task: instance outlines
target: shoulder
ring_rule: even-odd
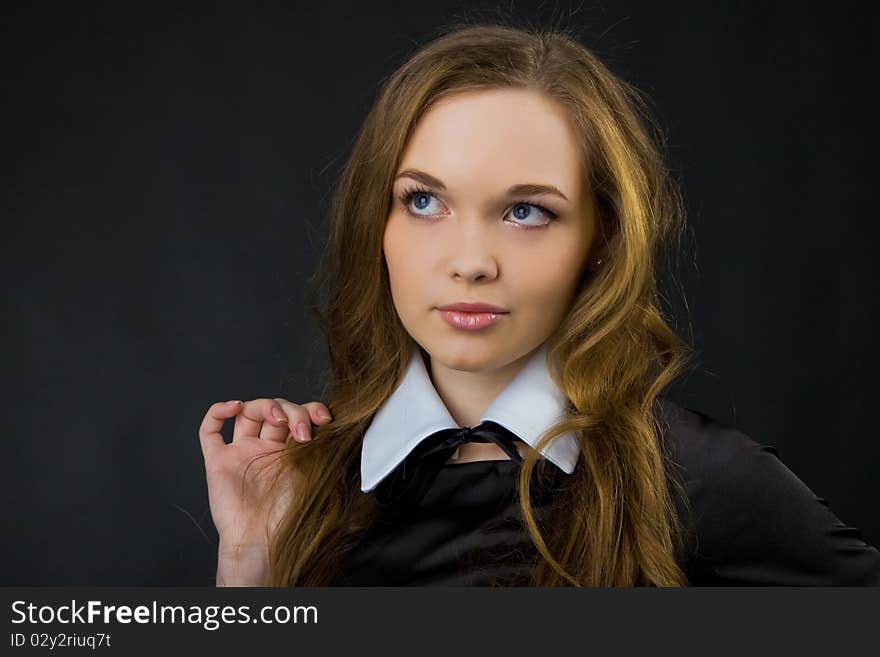
[[[658,401],[661,424],[665,428],[667,449],[687,494],[689,505],[685,521],[694,533],[696,552],[690,565],[693,579],[709,584],[798,585],[880,585],[880,552],[865,542],[859,530],[844,524],[834,515],[826,500],[818,496],[781,461],[775,446],[758,441],[739,430],[705,414],[661,397]]]

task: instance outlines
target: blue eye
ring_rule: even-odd
[[[523,202],[518,202],[513,208],[512,214],[517,219],[528,219],[530,215],[536,214],[528,209],[532,209],[542,213],[548,217],[548,223],[556,218],[556,215],[539,205]],[[524,212],[517,212],[521,209],[527,210]]]
[[[557,215],[541,205],[520,201],[513,206],[511,213],[516,221],[512,222],[519,228],[530,229],[543,228],[557,219]],[[436,199],[433,193],[423,188],[416,188],[404,191],[399,198],[409,214],[416,217],[427,218],[437,213],[435,212],[422,212],[430,206],[430,199]],[[546,222],[538,224],[519,223],[522,220],[528,220],[534,213],[529,208],[536,210],[546,217]]]
[[[430,200],[434,196],[425,190],[415,190],[404,195],[403,202],[409,209],[410,203],[414,203],[414,205],[417,210],[422,211],[426,209],[430,204]],[[429,212],[425,214],[434,214]]]

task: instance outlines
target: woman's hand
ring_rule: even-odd
[[[294,473],[288,473],[288,480],[278,490],[287,492],[276,502],[273,509],[259,508],[274,474],[274,457],[255,458],[260,455],[283,450],[289,438],[304,443],[311,440],[311,424],[322,425],[330,421],[329,408],[317,401],[301,405],[277,398],[238,402],[215,403],[208,410],[200,426],[199,435],[205,464],[211,514],[220,538],[218,561],[230,563],[246,560],[251,564],[250,572],[258,572],[257,564],[268,560],[267,537],[277,526],[291,498],[296,482]],[[220,431],[225,421],[234,416],[235,420],[232,443],[226,444]]]

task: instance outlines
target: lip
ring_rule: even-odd
[[[482,313],[505,314],[509,312],[500,307],[491,304],[479,302],[458,302],[450,304],[446,304],[436,307],[441,311],[455,311],[467,313]]]
[[[441,315],[446,322],[454,328],[473,331],[484,329],[498,322],[507,313],[466,312],[451,310],[440,310]]]

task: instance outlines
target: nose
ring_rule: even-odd
[[[453,278],[473,281],[492,280],[498,276],[498,264],[495,252],[495,245],[487,228],[478,221],[459,221],[454,235],[450,241],[448,262],[449,272]]]

